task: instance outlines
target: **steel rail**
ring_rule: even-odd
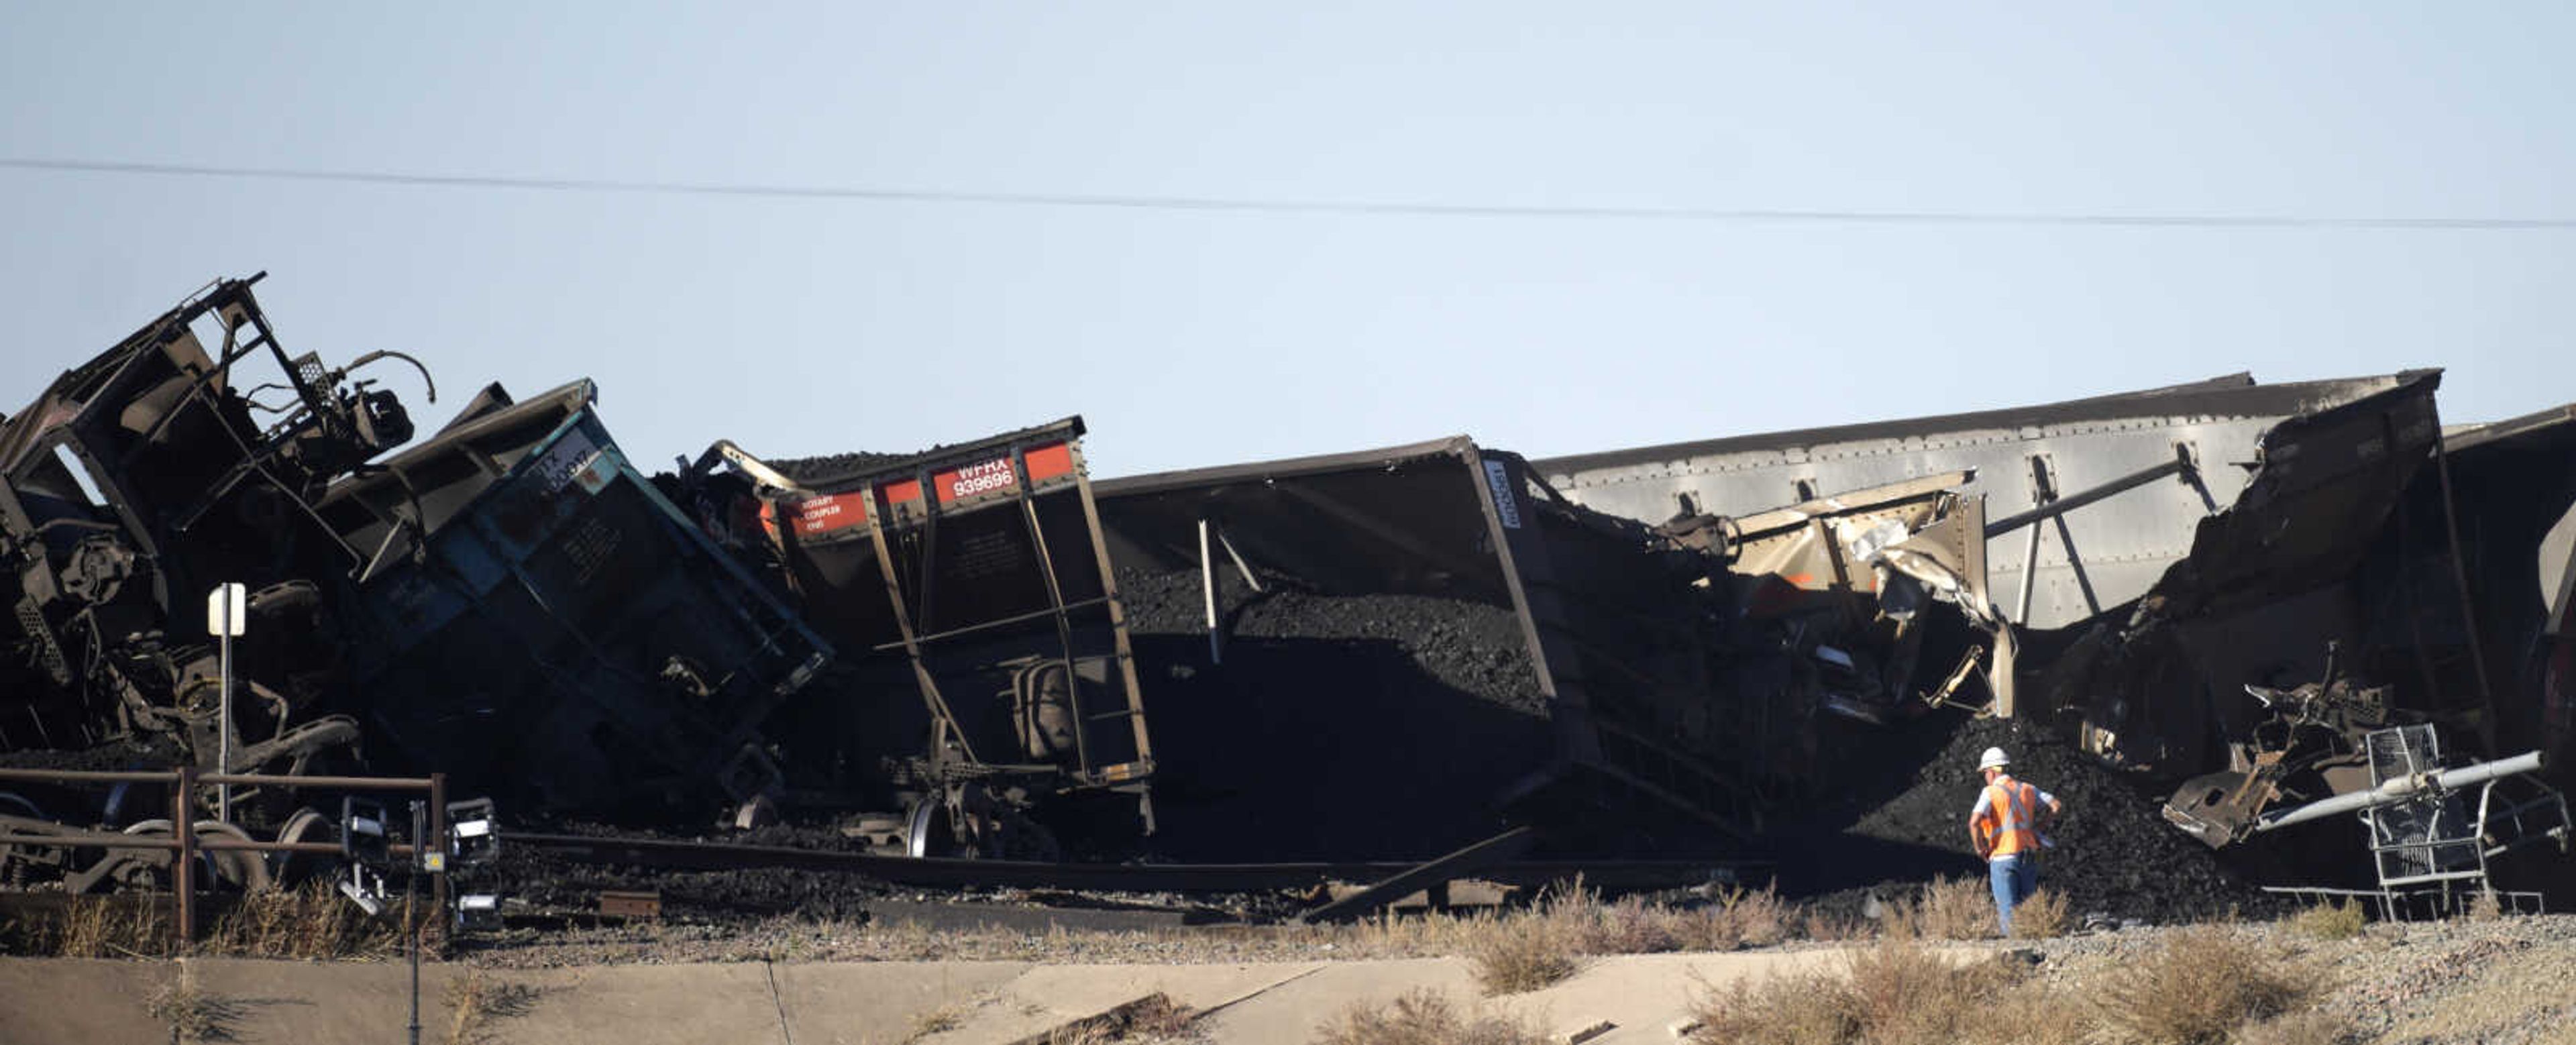
[[[432,778],[375,777],[197,773],[192,778],[200,785],[228,784],[251,786],[268,785],[356,790],[431,791],[435,783]],[[140,771],[90,771],[0,768],[0,780],[51,783],[175,783],[178,778],[176,770]]]
[[[1149,864],[1061,863],[898,856],[692,840],[513,833],[506,835],[506,844],[536,848],[576,859],[686,870],[733,870],[769,867],[860,874],[893,884],[930,887],[1007,887],[1102,891],[1250,892],[1306,888],[1333,881],[1376,882],[1421,867],[1418,861]],[[1643,888],[1741,881],[1747,871],[1769,864],[1755,861],[1629,860],[1542,860],[1499,863],[1463,876],[1513,885],[1542,885],[1581,876],[1585,884],[1613,888]]]
[[[26,833],[0,834],[0,846],[16,846],[160,850],[166,852],[178,851],[182,846],[175,835],[132,835],[114,832],[72,831],[50,834]],[[192,849],[200,851],[238,851],[294,853],[339,856],[345,852],[339,843],[270,841],[202,836],[192,842]],[[415,849],[409,843],[390,843],[387,848],[390,853],[409,856]]]

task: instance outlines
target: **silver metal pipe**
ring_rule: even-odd
[[[218,774],[230,774],[234,768],[230,762],[230,742],[233,731],[232,692],[233,687],[232,654],[233,639],[229,626],[232,609],[230,594],[231,588],[227,585],[223,609],[227,625],[220,639],[219,669]],[[227,823],[230,819],[230,784],[218,783],[217,820]]]
[[[1206,628],[1212,664],[1221,664],[1222,656],[1217,600],[1217,583],[1215,569],[1211,554],[1211,528],[1208,520],[1203,518],[1198,521],[1199,562],[1201,569]]]
[[[2354,812],[2411,798],[2424,792],[2454,790],[2507,777],[2542,770],[2544,761],[2541,751],[2533,751],[2516,757],[2466,766],[2425,775],[2390,780],[2375,789],[2347,793],[2263,816],[2252,828],[2257,832],[2285,827],[2333,815]]]
[[[2177,459],[2126,475],[2077,493],[2044,502],[2026,511],[1987,523],[1984,535],[1988,540],[1999,537],[2018,528],[2059,516],[2165,477],[2191,471],[2191,467],[2187,462]]]
[[[1262,584],[1232,543],[1229,536],[1220,527],[1217,532],[1217,538],[1219,543],[1229,556],[1248,586],[1257,594],[1265,591]]]
[[[2015,623],[2026,625],[2029,619],[2030,607],[2034,592],[2039,548],[2043,531],[2040,527],[2031,526],[2026,546],[2017,607],[2014,617]]]

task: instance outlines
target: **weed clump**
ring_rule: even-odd
[[[155,988],[144,998],[146,1011],[152,1018],[170,1025],[174,1041],[195,1042],[221,1042],[234,1040],[233,1026],[241,1016],[239,1003],[209,993],[198,984],[193,970],[182,960],[176,976]]]
[[[171,943],[162,903],[117,896],[71,896],[52,932],[38,935],[35,953],[72,958],[146,958],[167,955]]]
[[[1718,896],[1713,906],[1702,911],[1696,921],[1705,925],[1708,945],[1697,949],[1725,950],[1740,947],[1766,947],[1780,942],[1790,936],[1791,906],[1781,899],[1772,885],[1757,891],[1732,887]]]
[[[2113,970],[2098,987],[2102,1019],[2125,1039],[2153,1045],[2213,1045],[2248,1026],[2285,1015],[2315,996],[2322,986],[2314,976],[2261,949],[2244,936],[2219,925],[2185,929],[2167,937],[2160,947],[2140,960]]]
[[[200,954],[306,960],[399,954],[404,942],[398,920],[369,916],[339,895],[329,882],[318,880],[292,890],[264,889],[242,896],[199,943]],[[412,913],[426,928],[435,922],[429,905],[416,905]]]
[[[1528,1022],[1499,1015],[1463,1012],[1444,995],[1428,989],[1417,989],[1389,1003],[1356,1003],[1343,1009],[1318,1030],[1313,1045],[1542,1045],[1550,1038]]]
[[[2016,939],[2031,940],[2051,939],[2064,935],[2069,927],[2070,918],[2068,901],[2063,895],[2046,889],[2041,889],[2014,906],[2011,936]]]
[[[445,1045],[494,1045],[499,1039],[493,1022],[523,1016],[534,1009],[540,993],[534,986],[502,982],[485,969],[477,967],[449,980],[445,989],[445,999],[450,1015]]]
[[[1195,1039],[1195,1011],[1158,991],[1106,1013],[1078,1021],[1051,1031],[1045,1039],[1047,1045],[1141,1045]]]
[[[1990,886],[1980,880],[1942,876],[1924,885],[1915,901],[1898,901],[1886,922],[1890,935],[1930,940],[1978,940],[1992,936],[1997,921]]]
[[[2347,939],[2360,935],[2365,927],[2365,913],[2358,901],[2344,902],[2328,901],[2304,909],[2290,917],[2290,927],[2301,934],[2321,940],[2334,941]]]
[[[1487,920],[1471,940],[1468,951],[1479,987],[1489,996],[1519,993],[1541,989],[1571,977],[1579,967],[1574,955],[1574,945],[1560,920],[1542,915]]]
[[[1916,939],[1891,936],[1850,955],[1839,968],[1820,968],[1759,979],[1741,979],[1722,989],[1707,988],[1694,1000],[1693,1015],[1699,1024],[1690,1040],[1705,1045],[1760,1041],[1777,1045],[1949,1045],[1957,1042],[2004,1044],[2080,1041],[2095,1025],[2075,999],[1998,962],[1935,950]],[[2011,1020],[1993,1019],[1997,1012],[2012,1012]]]

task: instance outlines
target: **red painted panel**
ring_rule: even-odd
[[[1055,443],[1029,449],[1024,455],[1029,480],[1033,483],[1070,474],[1074,471],[1072,447],[1069,443]]]
[[[868,498],[865,493],[855,492],[809,498],[793,503],[796,532],[802,535],[817,535],[864,525],[867,518]]]

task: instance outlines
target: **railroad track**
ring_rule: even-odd
[[[507,842],[582,861],[668,869],[713,871],[770,868],[849,873],[892,884],[936,889],[1015,888],[1097,892],[1243,893],[1300,890],[1336,883],[1404,883],[1415,889],[1468,878],[1528,888],[1579,878],[1588,886],[1617,890],[1679,888],[1711,883],[1735,884],[1766,865],[1748,861],[1686,860],[1458,860],[1459,853],[1430,862],[1305,862],[1198,864],[1106,864],[905,857],[711,841],[512,832]]]

